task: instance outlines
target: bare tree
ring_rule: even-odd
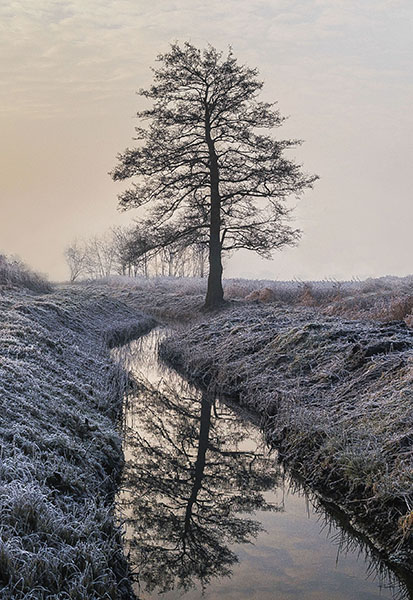
[[[77,241],[75,241],[65,249],[64,254],[70,273],[70,281],[73,282],[85,273],[86,259],[86,250],[85,246]]]
[[[284,120],[271,104],[257,100],[264,83],[256,79],[258,71],[239,64],[230,49],[226,56],[211,46],[201,50],[187,42],[182,46],[173,43],[169,52],[158,57],[159,67],[153,70],[155,80],[149,89],[140,91],[141,95],[153,101],[152,108],[138,112],[138,117],[149,122],[149,127],[136,127],[138,147],[126,151],[118,156],[119,162],[111,175],[116,181],[136,177],[133,187],[120,195],[120,204],[124,209],[147,206],[150,211],[145,225],[157,233],[158,244],[166,246],[182,239],[192,243],[208,243],[209,275],[205,307],[212,308],[223,303],[222,272],[222,252],[242,248],[252,250],[267,258],[273,250],[296,242],[300,232],[288,225],[289,211],[284,200],[291,194],[299,195],[318,178],[303,174],[298,165],[284,156],[284,151],[300,143],[296,140],[278,141],[256,130],[278,128]]]
[[[133,264],[131,261],[130,250],[129,248],[133,234],[131,227],[123,227],[119,226],[117,227],[113,227],[110,231],[114,256],[114,261],[113,268],[115,272],[121,275],[133,275]]]
[[[65,249],[64,255],[70,271],[70,281],[74,281],[83,276],[93,279],[106,277],[116,272],[121,271],[120,260],[120,237],[121,235],[120,228],[107,232],[101,236],[96,236],[87,241],[79,241],[77,240]]]

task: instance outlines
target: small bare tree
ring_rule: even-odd
[[[85,274],[86,260],[86,250],[85,246],[77,241],[75,241],[65,249],[64,254],[70,273],[70,281],[73,282],[79,278],[80,276]]]

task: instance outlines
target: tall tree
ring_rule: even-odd
[[[257,98],[264,84],[257,79],[258,70],[239,64],[230,49],[226,55],[210,46],[202,50],[187,42],[182,45],[172,44],[169,52],[158,56],[159,67],[153,69],[153,84],[146,90],[141,90],[140,95],[152,101],[152,107],[137,113],[139,118],[149,122],[148,126],[136,128],[138,146],[118,155],[119,163],[111,174],[116,181],[136,177],[132,187],[119,196],[120,204],[124,209],[147,206],[145,226],[154,231],[157,243],[166,245],[181,239],[208,244],[210,265],[205,306],[212,309],[223,302],[222,273],[222,252],[242,248],[252,250],[268,258],[273,250],[296,242],[300,232],[288,225],[289,210],[284,200],[291,194],[299,195],[305,188],[311,187],[317,177],[303,174],[299,165],[284,156],[284,151],[300,143],[296,140],[278,141],[260,131],[280,126],[285,120],[272,105]]]

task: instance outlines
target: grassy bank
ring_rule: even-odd
[[[361,281],[315,281],[311,282],[232,279],[224,280],[224,289],[225,299],[231,304],[263,304],[290,307],[307,307],[314,308],[328,316],[340,316],[345,318],[383,322],[402,319],[409,327],[413,327],[413,276],[407,277],[386,277]],[[200,310],[204,302],[206,291],[206,279],[162,277],[153,278],[117,276],[85,285],[110,287],[112,293],[124,301],[137,304],[144,310],[160,319],[180,323],[189,323],[202,317]]]
[[[404,321],[383,323],[328,316],[320,309],[292,303],[269,305],[243,303],[200,322],[165,341],[161,348],[161,356],[192,379],[213,387],[217,393],[235,396],[245,405],[259,412],[263,417],[269,439],[278,447],[283,460],[312,487],[320,490],[349,514],[356,525],[366,531],[376,547],[380,548],[395,566],[412,570],[413,555],[413,334]]]
[[[276,444],[285,462],[301,476],[304,482],[344,509],[356,526],[366,532],[375,546],[396,565],[413,571],[413,412],[411,400],[413,392],[413,277],[389,277],[364,281],[336,282],[285,282],[230,280],[223,282],[227,304],[221,313],[205,316],[201,311],[205,290],[205,280],[124,278],[119,276],[105,282],[116,297],[141,307],[158,318],[180,325],[175,336],[165,342],[162,348],[163,357],[194,380],[216,388],[216,392],[238,397],[241,402],[261,414],[271,441]]]
[[[0,281],[0,529],[0,595],[3,600],[56,599],[123,599],[132,597],[119,529],[113,514],[113,499],[122,465],[122,451],[119,421],[126,374],[110,358],[109,347],[151,328],[152,321],[124,303],[114,299],[104,290],[71,287],[52,290],[48,284],[40,290],[41,279],[35,279],[35,288],[8,269],[6,281]]]

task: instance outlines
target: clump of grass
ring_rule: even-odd
[[[165,340],[161,346],[161,356],[192,378],[210,387],[217,393],[231,395],[262,415],[269,439],[279,448],[280,456],[312,486],[323,491],[368,530],[375,544],[384,548],[390,558],[410,568],[413,561],[413,533],[410,527],[410,516],[413,503],[413,412],[411,400],[413,393],[413,334],[402,322],[378,323],[327,316],[314,307],[249,304],[227,311]]]
[[[52,285],[43,277],[32,271],[20,261],[16,259],[10,259],[5,256],[0,254],[0,286],[14,287],[23,288],[38,293],[48,293],[52,291]]]
[[[402,320],[411,319],[412,315],[413,307],[413,295],[405,295],[407,296],[397,297],[393,298],[383,312],[382,318],[387,321],[398,320]]]
[[[113,508],[114,496],[123,461],[120,431],[120,417],[127,374],[111,358],[108,346],[151,328],[153,320],[100,290],[73,287],[60,289],[43,296],[17,293],[6,289],[0,299],[0,521],[0,597],[5,600],[74,598],[78,600],[97,598],[128,599],[134,597],[127,579],[128,569],[122,550],[120,529],[115,520]]]

